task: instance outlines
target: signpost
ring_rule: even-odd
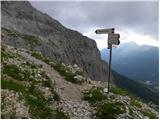
[[[108,91],[104,90],[109,93],[110,89],[110,80],[111,66],[112,52],[112,45],[119,45],[120,44],[119,37],[120,39],[120,35],[118,33],[114,33],[114,28],[111,28],[107,29],[99,29],[94,32],[97,34],[108,34],[108,49],[110,49],[109,65],[109,69],[108,80],[108,90],[106,90]]]
[[[118,34],[109,34],[108,37],[108,44],[112,44],[119,45],[120,41],[119,42],[120,35]]]
[[[105,34],[114,33],[114,28],[110,28],[108,29],[98,29],[94,32],[97,34]]]

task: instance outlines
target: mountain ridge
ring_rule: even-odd
[[[3,34],[7,34],[8,35],[3,35],[2,41],[7,44],[13,46],[20,48],[36,50],[36,51],[40,51],[44,56],[54,60],[60,63],[63,62],[66,64],[77,64],[85,70],[86,75],[92,79],[96,80],[105,81],[108,75],[108,67],[107,63],[100,59],[100,53],[96,45],[95,41],[83,35],[76,31],[71,30],[63,26],[57,21],[45,14],[40,12],[31,6],[32,5],[28,2],[19,1],[18,3],[3,1],[2,2],[2,27],[9,30],[13,31],[18,34],[20,34],[18,33],[30,35],[31,36],[27,36],[23,37],[17,36],[17,38],[12,34],[8,34],[6,30]],[[31,38],[27,45],[26,46],[26,41],[22,38],[27,38],[27,37]],[[38,37],[37,39],[34,37]],[[34,45],[30,44],[34,43]]]
[[[148,46],[149,45],[140,46],[133,42],[129,43],[125,43],[121,45],[117,48],[113,50],[112,66],[113,70],[114,70],[123,75],[131,79],[141,83],[146,84],[150,89],[155,91],[156,93],[158,90],[158,80],[159,72],[158,67],[159,63],[158,58],[159,54],[159,49],[158,47]],[[108,61],[108,54],[107,54],[105,49],[101,51],[101,57],[106,61]]]

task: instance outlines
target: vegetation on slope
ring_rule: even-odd
[[[49,118],[68,118],[68,115],[58,108],[54,107],[52,103],[60,101],[60,97],[55,90],[55,87],[53,81],[47,75],[43,70],[41,65],[36,65],[32,62],[28,61],[17,53],[15,52],[8,51],[2,48],[3,55],[2,56],[2,80],[1,82],[3,91],[4,90],[14,91],[16,95],[18,93],[19,98],[18,102],[25,100],[25,105],[29,108],[28,112],[29,110],[30,117],[18,116],[15,109],[9,112],[5,112],[8,105],[2,96],[2,118],[40,118],[44,119]],[[110,94],[105,93],[104,88],[95,86],[90,89],[82,92],[82,100],[88,101],[90,104],[90,106],[94,108],[91,118],[105,119],[114,118],[142,118],[146,117],[151,118],[157,118],[156,113],[150,108],[145,106],[142,101],[138,99],[134,96],[126,91],[120,88],[114,87],[112,85]],[[44,57],[40,53],[32,52],[32,56],[41,60],[45,62],[49,65],[56,69],[51,65],[57,65],[57,72],[59,68],[66,71],[70,71],[65,66],[57,64],[50,60]],[[62,76],[66,77],[67,75],[60,73],[60,69],[59,72]],[[43,90],[45,90],[47,94],[45,94]]]
[[[92,88],[88,91],[89,90],[83,91],[83,98],[82,99],[86,100],[93,104],[97,101],[101,101],[107,98],[103,93],[103,88],[99,87],[94,87]]]
[[[31,35],[19,33],[20,32],[14,31],[12,29],[12,31],[6,28],[3,28],[2,26],[2,32],[6,32],[8,34],[13,37],[19,37],[23,39],[26,45],[30,47],[31,50],[38,46],[42,45],[41,44],[38,37]]]
[[[157,118],[154,112],[143,106],[143,104],[140,99],[137,98],[133,95],[127,92],[127,91],[117,87],[113,87],[112,86],[111,91],[109,94],[103,92],[103,88],[99,87],[94,87],[90,89],[90,90],[82,92],[82,99],[86,100],[87,101],[91,104],[91,106],[95,107],[95,114],[94,112],[92,116],[93,118],[104,119],[111,119],[120,118],[118,117],[122,116],[125,118],[134,118],[139,114],[143,114],[141,115],[146,116],[149,118]],[[148,111],[150,112],[145,112]]]
[[[105,118],[110,119],[116,119],[117,118],[119,114],[124,113],[125,109],[125,107],[123,103],[119,102],[114,102],[108,103],[110,102],[104,102],[104,103],[99,105],[97,108],[97,110],[95,114],[96,118],[101,119],[107,119]]]
[[[7,90],[14,91],[19,94],[18,95],[19,97],[24,99],[26,103],[25,104],[30,107],[29,108],[29,113],[31,118],[39,118],[43,119],[50,118],[68,118],[60,109],[56,109],[50,108],[50,103],[51,103],[55,101],[59,101],[60,99],[59,95],[58,95],[54,89],[55,89],[51,80],[45,73],[45,72],[41,70],[41,67],[27,61],[21,57],[21,56],[11,52],[12,51],[6,51],[3,46],[2,53],[2,58],[1,56],[3,68],[2,69],[2,76],[1,85],[2,89]],[[13,111],[9,111],[11,112],[7,115],[5,114],[7,109],[7,104],[2,97],[2,118],[23,118],[23,116],[18,116],[16,115],[18,114]],[[49,95],[46,96],[42,90],[47,89]]]
[[[147,102],[150,102],[151,101],[156,104],[159,104],[159,99],[158,94],[153,92],[144,85],[140,83],[134,81],[127,78],[112,70],[112,73],[115,79],[114,78],[114,83],[119,87],[125,89],[131,93],[142,99]]]
[[[66,80],[73,83],[81,83],[81,82],[76,80],[74,77],[77,75],[81,75],[84,73],[81,72],[77,73],[79,72],[73,73],[66,67],[58,63],[56,63],[52,60],[50,60],[42,55],[41,53],[34,51],[31,53],[32,56],[40,60],[41,60],[49,65],[57,71],[58,71],[60,75],[62,75],[65,79]]]

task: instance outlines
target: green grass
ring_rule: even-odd
[[[120,88],[116,87],[111,87],[111,92],[115,94],[125,96],[129,96],[130,94],[126,91]]]
[[[52,118],[64,118],[62,117],[66,118],[64,113],[62,111],[52,110],[52,109],[48,107],[48,102],[42,94],[42,92],[36,88],[34,84],[32,84],[27,90],[25,86],[18,82],[16,82],[12,80],[4,80],[2,79],[1,81],[2,89],[7,89],[12,90],[17,92],[21,92],[25,98],[28,104],[30,109],[29,110],[30,114],[31,112],[32,118],[40,119],[39,118],[43,119]],[[54,91],[55,92],[54,95],[53,99],[58,99],[56,100],[60,99],[57,93]]]
[[[33,51],[31,54],[32,56],[43,61],[44,58],[41,53]]]
[[[6,31],[6,32],[10,33],[12,32],[8,29],[3,27],[2,28],[1,27],[2,31]]]
[[[149,117],[149,119],[157,119],[156,115],[154,114],[156,113],[154,113],[149,110],[143,110],[141,111],[143,115]]]
[[[51,91],[53,95],[53,99],[57,101],[60,101],[60,97],[57,92],[53,89]]]
[[[107,98],[102,92],[103,92],[103,89],[99,87],[95,87],[97,88],[92,88],[88,91],[84,91],[83,94],[83,95],[82,99],[88,101],[90,102],[88,103],[94,103],[98,101],[101,101]]]
[[[127,96],[131,98],[130,106],[131,104],[131,106],[135,106],[141,108],[142,107],[140,103],[138,98],[131,94],[127,92],[127,91],[117,87],[111,87],[111,92],[115,94],[123,96]]]
[[[65,79],[66,80],[70,82],[78,84],[80,83],[82,82],[80,82],[74,78],[76,75],[76,74],[68,71],[68,69],[67,69],[63,66],[60,64],[52,64],[51,67],[52,67],[57,71],[58,71],[60,75],[62,75]]]
[[[29,112],[30,112],[32,116],[30,117],[34,119],[34,118],[39,119],[48,119],[46,118],[50,119],[48,118],[53,118],[54,112],[53,114],[54,111],[48,107],[45,101],[38,97],[38,98],[30,96],[26,96],[27,103],[29,104],[30,108]]]
[[[42,81],[44,87],[46,87],[51,88],[52,86],[52,82],[49,80],[45,80],[47,81]]]
[[[32,81],[30,87],[26,87],[19,82],[19,80],[27,80],[22,78],[24,77],[21,76],[25,76],[28,75],[28,79],[30,76],[31,75],[26,72],[28,71],[23,72],[15,65],[6,65],[5,67],[4,65],[3,73],[8,74],[6,75],[10,76],[15,79],[15,81],[11,80],[6,80],[2,79],[1,83],[2,87],[2,89],[6,89],[13,90],[17,92],[21,92],[25,98],[25,99],[28,104],[30,109],[29,110],[32,116],[32,118],[39,118],[43,119],[50,118],[60,117],[59,114],[60,116],[59,111],[57,114],[57,111],[52,109],[48,107],[49,101],[44,97],[42,92],[38,89],[36,87],[36,81]],[[50,100],[51,101],[55,100],[58,101],[60,100],[60,96],[55,92],[50,79],[48,79],[44,82],[43,80],[42,84],[47,87],[51,87],[52,97]],[[49,77],[44,76],[44,72],[43,74],[43,77],[47,78]]]
[[[6,52],[4,48],[2,46],[1,53],[1,62],[3,63],[10,58],[12,58],[17,57],[12,54],[7,52]]]
[[[73,77],[76,76],[77,73],[73,73],[69,71],[67,71],[69,70],[60,64],[56,63],[55,63],[48,59],[49,58],[42,57],[44,56],[40,53],[33,51],[31,54],[32,56],[40,60],[41,60],[49,65],[58,72],[59,72],[59,74],[63,76],[65,79],[66,80],[73,83],[78,83],[78,84],[82,82],[80,82]],[[79,74],[84,74],[81,72],[79,72]]]
[[[31,35],[23,34],[12,30],[12,31],[8,29],[4,28],[2,28],[2,31],[5,31],[9,34],[14,37],[18,37],[17,36],[22,38],[23,40],[24,38],[25,43],[31,47],[32,48],[36,47],[37,46],[41,45],[41,44],[38,37]]]
[[[2,27],[2,32],[5,31],[9,34],[14,37],[16,37],[20,35],[19,33],[12,30],[12,31],[6,28]]]
[[[135,106],[141,108],[142,107],[139,101],[134,99],[131,99],[130,105],[133,106]]]
[[[5,65],[3,71],[3,73],[8,75],[9,76],[10,76],[16,80],[24,81],[28,80],[26,81],[33,81],[33,79],[29,77],[32,75],[30,75],[31,73],[29,71],[25,70],[23,71],[16,66],[17,65],[12,64],[10,65]]]
[[[47,81],[43,81],[42,83],[44,87],[46,87],[50,88],[53,96],[49,99],[49,101],[53,101],[51,100],[53,99],[57,101],[60,101],[60,97],[56,91],[54,90],[51,80],[45,80]]]
[[[131,107],[129,107],[129,115],[131,115],[132,117],[133,113],[133,109],[132,111]]]
[[[32,56],[38,59],[43,61],[44,62],[48,64],[50,64],[51,60],[50,60],[42,55],[41,53],[36,51],[32,51],[31,54]]]
[[[23,85],[18,82],[16,82],[12,80],[6,80],[2,79],[1,82],[1,88],[4,89],[15,90],[13,91],[25,93],[26,91],[26,89],[24,85]]]
[[[16,65],[12,64],[13,65],[5,65],[3,71],[3,73],[8,75],[12,77],[17,80],[22,80],[20,81],[24,80],[22,73],[21,75],[22,72],[21,71]]]
[[[116,119],[118,115],[124,112],[125,112],[125,108],[123,104],[119,102],[114,102],[110,103],[104,103],[98,107],[95,116],[96,114],[96,118],[101,119]]]
[[[29,44],[31,48],[35,47],[39,45],[41,45],[41,44],[38,38],[34,36],[30,35],[22,35],[22,37],[25,41],[28,46]]]

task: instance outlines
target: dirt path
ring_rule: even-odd
[[[67,82],[62,76],[61,77],[57,71],[56,71],[51,67],[47,64],[42,61],[37,59],[33,57],[27,53],[23,52],[19,52],[19,54],[25,58],[26,59],[27,59],[35,64],[39,65],[43,65],[42,66],[43,69],[46,73],[51,79],[55,85],[56,89],[56,90],[60,96],[62,100],[63,99],[64,100],[81,101],[81,91],[87,88],[91,88],[91,85],[87,84],[83,85],[74,84],[70,82]]]

